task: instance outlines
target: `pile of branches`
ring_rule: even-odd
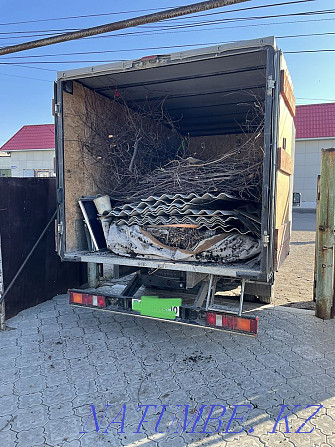
[[[141,178],[134,184],[130,184],[122,191],[118,191],[111,195],[112,199],[122,202],[136,201],[151,195],[176,194],[188,194],[193,193],[198,194],[223,192],[237,198],[246,199],[252,199],[256,201],[260,201],[261,195],[261,190],[262,162],[251,162],[240,160],[231,160],[227,154],[223,159],[209,161],[202,161],[186,158],[173,161],[165,166],[156,169],[148,175]]]
[[[157,168],[184,154],[187,149],[188,139],[182,136],[176,129],[173,121],[164,109],[163,103],[154,108],[146,105],[136,111],[129,107],[119,94],[115,100],[108,103],[108,108],[101,114],[101,106],[96,97],[89,92],[85,92],[85,114],[81,117],[83,126],[84,134],[80,142],[84,162],[90,171],[93,163],[97,168],[94,181],[100,193],[114,195],[117,191],[121,191],[129,184],[136,184],[143,176],[147,176]]]
[[[101,104],[93,94],[85,92],[85,110],[82,120],[84,135],[80,142],[84,161],[94,178],[94,182],[100,194],[108,194],[114,201],[124,203],[140,200],[151,195],[196,193],[196,194],[224,192],[237,198],[261,201],[261,192],[262,164],[259,160],[259,139],[262,135],[264,122],[257,120],[257,116],[262,116],[262,111],[256,110],[256,117],[252,118],[259,124],[255,128],[253,120],[248,116],[241,130],[249,137],[238,150],[227,154],[215,160],[196,160],[187,156],[189,138],[181,135],[177,129],[177,123],[170,118],[164,107],[164,101],[154,108],[146,103],[142,108],[135,111],[118,95],[114,101],[109,101],[105,111],[101,114]],[[97,169],[91,169],[92,164],[96,165]]]

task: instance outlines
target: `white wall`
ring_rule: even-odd
[[[335,138],[329,138],[331,139],[300,140],[296,140],[295,159],[294,184],[294,192],[301,192],[301,207],[310,208],[316,208],[316,191],[317,177],[320,173],[321,159],[321,149],[325,149],[335,147]]]
[[[41,169],[47,169],[51,171],[51,175],[54,175],[54,164],[55,150],[37,150],[23,151],[11,151],[11,161],[12,177],[23,177],[27,176],[28,171],[24,172],[24,170],[29,170],[34,177],[32,170]]]
[[[0,170],[3,169],[11,169],[11,157],[9,156],[1,156],[1,153],[0,155]]]

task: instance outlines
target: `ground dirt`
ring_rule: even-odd
[[[303,213],[295,212],[293,215],[293,230],[291,238],[290,251],[289,255],[275,276],[274,295],[273,305],[287,305],[293,307],[308,309],[314,309],[315,305],[313,298],[313,286],[315,238],[315,213]]]

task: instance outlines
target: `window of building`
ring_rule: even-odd
[[[0,177],[11,177],[11,169],[0,169]]]
[[[35,169],[35,177],[51,177],[52,171],[47,169]]]
[[[35,175],[34,169],[23,169],[23,177],[34,177]]]

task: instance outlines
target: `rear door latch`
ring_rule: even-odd
[[[264,247],[268,246],[268,245],[270,241],[270,237],[267,233],[266,230],[263,235],[263,236],[262,240]]]
[[[272,76],[269,76],[267,84],[267,93],[268,95],[272,95],[272,91],[275,87],[275,80],[272,79]]]

